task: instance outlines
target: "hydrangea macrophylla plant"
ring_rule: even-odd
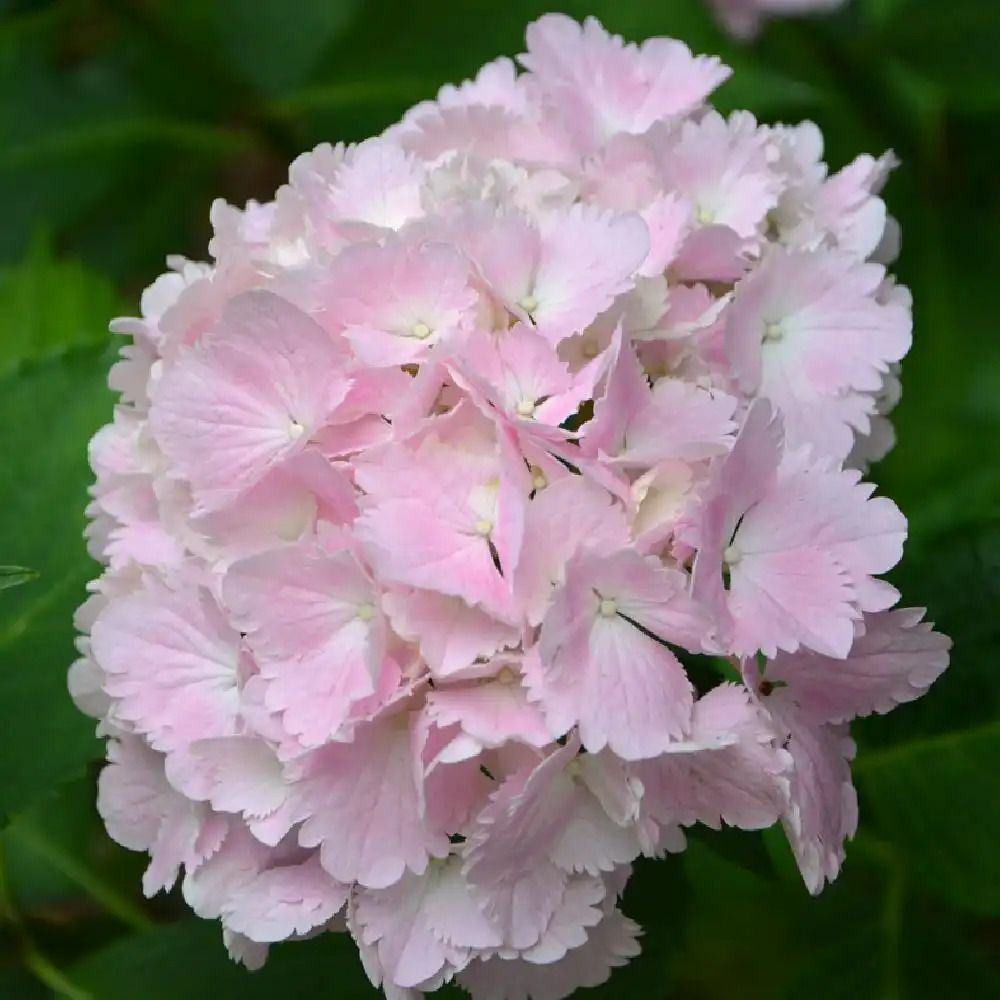
[[[880,577],[900,559],[907,522],[862,476],[893,442],[886,413],[898,396],[898,364],[910,346],[910,296],[886,274],[897,239],[878,192],[893,159],[864,157],[831,175],[815,125],[765,127],[744,111],[724,119],[706,102],[729,70],[669,38],[628,46],[597,24],[550,14],[528,27],[522,73],[506,58],[415,108],[381,136],[351,147],[323,145],[297,159],[272,203],[214,207],[210,265],[175,258],[142,298],[142,317],[114,322],[130,340],[109,378],[121,401],[90,447],[95,475],[88,542],[104,567],[78,617],[80,656],[70,672],[70,692],[109,743],[98,806],[113,838],[150,856],[145,892],[181,885],[194,912],[220,922],[227,949],[252,969],[264,963],[270,943],[331,932],[352,934],[371,982],[406,1000],[455,980],[479,1000],[553,1000],[603,980],[638,952],[640,929],[619,906],[634,860],[683,851],[686,826],[784,827],[810,891],[836,877],[857,821],[849,721],[918,697],[947,666],[949,644]],[[716,667],[716,682],[695,684],[686,666],[697,655]]]
[[[787,17],[829,12],[843,6],[848,0],[708,0],[719,20],[729,33],[737,38],[750,39],[757,35],[764,20],[771,17]]]

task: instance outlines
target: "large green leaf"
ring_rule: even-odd
[[[208,207],[216,190],[218,164],[229,158],[240,163],[238,174],[245,173],[255,148],[263,144],[255,123],[244,120],[255,110],[250,87],[227,87],[212,74],[213,59],[177,46],[146,17],[150,5],[108,0],[107,4],[53,3],[46,8],[51,14],[15,18],[0,24],[0,206],[5,224],[0,229],[0,261],[20,258],[34,226],[43,224],[59,245],[136,283],[150,279],[168,251],[204,256]],[[294,151],[292,143],[280,155],[283,167]],[[273,189],[282,173],[268,166],[276,181],[267,183]],[[237,196],[232,178],[221,186]],[[266,194],[254,186],[242,195]],[[219,48],[215,38],[207,48]],[[183,169],[176,169],[183,153]]]
[[[0,700],[5,711],[0,733],[0,817],[21,808],[57,782],[75,772],[99,752],[91,721],[80,715],[66,693],[66,669],[74,657],[72,614],[84,596],[84,584],[96,571],[85,551],[82,536],[89,473],[85,446],[92,433],[111,416],[111,397],[104,384],[110,358],[106,347],[77,348],[23,366],[16,375],[0,380],[0,468],[4,469],[0,482],[0,551],[9,559],[37,568],[41,577],[31,585],[7,591],[0,605]]]
[[[723,825],[718,831],[699,824],[686,830],[687,837],[702,844],[720,857],[769,882],[778,878],[778,872],[761,831],[747,831]]]
[[[908,602],[927,604],[940,629],[954,638],[951,667],[925,697],[884,717],[867,720],[857,728],[864,748],[855,765],[856,781],[880,835],[906,862],[913,878],[961,908],[984,914],[1000,915],[1000,801],[993,792],[1000,767],[1000,674],[996,670],[996,652],[1000,645],[1000,522],[989,522],[936,535],[919,546],[897,576]]]
[[[0,271],[0,379],[7,378],[20,363],[46,357],[68,346],[107,343],[109,339],[107,329],[109,320],[118,312],[119,295],[107,279],[73,261],[59,261],[54,258],[48,240],[37,234],[24,260]]]
[[[265,94],[278,94],[306,80],[326,45],[348,25],[360,5],[358,0],[284,0],[280,4],[267,0],[218,0],[217,7],[223,49],[242,76]]]
[[[701,998],[731,997],[764,998],[776,996],[789,972],[789,963],[774,957],[788,954],[796,921],[802,917],[801,909],[806,892],[797,884],[788,890],[764,880],[742,866],[725,859],[699,842],[692,842],[681,858],[691,886],[691,912],[682,937],[683,947],[676,964],[676,992],[661,992],[658,997]]]
[[[863,838],[856,844],[850,872],[825,892],[821,900],[814,900],[797,910],[788,982],[778,995],[787,1000],[938,1000],[943,996],[969,998],[992,996],[997,982],[981,951],[970,941],[970,925],[913,892],[909,873],[898,856],[885,846]]]
[[[159,927],[155,931],[126,938],[86,959],[68,973],[74,982],[91,994],[95,1000],[134,1000],[140,994],[144,1000],[219,1000],[235,996],[243,1000],[271,1000],[275,997],[330,996],[342,1000],[374,1000],[380,995],[366,979],[354,943],[346,934],[325,934],[311,940],[276,946],[263,970],[252,973],[228,959],[218,922],[188,920]]]
[[[105,384],[110,357],[107,323],[118,299],[107,281],[73,263],[55,262],[46,243],[38,240],[26,260],[0,275],[0,425],[6,430],[0,442],[0,511],[0,548],[5,560],[33,567],[40,576],[32,585],[7,592],[0,606],[0,701],[5,707],[5,724],[0,731],[0,817],[17,809],[86,762],[97,750],[92,723],[80,716],[66,694],[65,672],[74,655],[72,613],[84,596],[83,586],[96,570],[85,551],[82,536],[89,473],[86,448],[90,435],[111,416],[111,398]]]
[[[0,172],[0,207],[4,222],[0,229],[0,259],[11,259],[23,254],[32,227],[41,222],[53,229],[76,221],[113,190],[121,170],[120,157],[107,150],[95,149],[95,155],[70,159],[45,154],[46,144],[65,131],[84,136],[88,127],[135,109],[130,92],[87,64],[70,68],[60,64],[51,51],[58,39],[59,18],[37,19],[25,17],[16,23],[26,25],[18,31],[5,24],[0,32]],[[32,158],[31,150],[38,149],[42,154]]]
[[[889,188],[889,208],[900,217],[903,235],[903,251],[896,272],[914,294],[914,344],[902,367],[903,399],[892,415],[899,444],[875,470],[877,481],[903,507],[915,536],[926,535],[1000,510],[1000,463],[992,459],[1000,429],[1000,398],[991,379],[1000,366],[1000,341],[995,335],[995,312],[986,293],[992,281],[997,216],[1000,211],[1000,189],[993,182],[995,163],[992,151],[1000,139],[998,124],[948,122],[950,140],[962,154],[951,157],[942,143],[938,152],[942,160],[931,177],[918,177],[915,164],[904,164]]]
[[[904,604],[928,608],[927,617],[936,623],[937,629],[953,638],[950,667],[925,697],[897,708],[888,715],[861,720],[854,731],[865,747],[899,748],[916,739],[950,735],[971,728],[987,727],[1000,717],[1000,673],[995,668],[996,651],[1000,642],[1000,619],[995,612],[1000,603],[1000,517],[981,522],[955,526],[914,541],[891,579],[903,594]]]
[[[991,723],[913,741],[863,757],[856,767],[857,780],[883,833],[907,860],[914,877],[963,909],[995,916],[1000,914],[1000,801],[996,794],[996,777],[1000,772],[1000,718]]]
[[[663,859],[639,858],[635,864],[620,907],[625,915],[639,923],[643,930],[641,953],[624,967],[615,969],[607,983],[583,995],[610,1000],[620,997],[644,996],[651,999],[668,996],[675,973],[675,967],[682,950],[685,932],[690,915],[693,890],[681,856],[668,856]]]

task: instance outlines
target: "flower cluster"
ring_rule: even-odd
[[[296,160],[273,203],[213,207],[212,265],[179,260],[143,294],[141,318],[115,321],[130,340],[109,378],[121,401],[90,447],[96,477],[88,539],[105,568],[78,616],[81,656],[70,671],[71,694],[109,740],[98,805],[112,837],[151,856],[143,887],[150,895],[176,882],[196,914],[220,920],[230,954],[254,968],[272,943],[335,930],[352,934],[371,980],[393,998],[412,998],[454,979],[480,1000],[554,999],[601,980],[639,951],[639,927],[618,908],[634,859],[682,851],[690,824],[760,829],[782,821],[810,891],[836,876],[856,820],[849,720],[918,697],[945,668],[949,645],[879,577],[899,560],[907,526],[897,507],[862,481],[862,469],[893,443],[885,413],[898,398],[897,364],[910,346],[910,296],[885,273],[897,239],[877,192],[892,162],[864,157],[828,175],[816,127],[762,127],[746,112],[723,118],[705,102],[729,71],[671,39],[628,45],[596,24],[551,14],[528,27],[522,74],[505,58],[414,109],[381,136],[351,147],[323,145]]]
[[[762,22],[771,17],[789,17],[830,12],[844,5],[847,0],[708,0],[722,26],[734,37],[742,39],[753,39],[760,30]]]

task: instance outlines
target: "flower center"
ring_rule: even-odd
[[[615,616],[618,611],[617,601],[609,598],[605,598],[600,601],[599,608],[599,614],[603,617],[609,618]]]
[[[296,420],[292,419],[289,424],[288,433],[290,440],[295,441],[299,439],[304,433],[305,429],[303,425]]]
[[[527,294],[518,300],[518,305],[526,312],[530,314],[538,307],[539,303],[535,295],[531,294]]]
[[[373,620],[375,616],[375,608],[372,603],[366,601],[358,605],[356,614],[358,619],[364,622],[369,622]]]
[[[764,343],[774,343],[779,342],[785,337],[785,330],[780,322],[770,321],[766,323],[762,339]]]
[[[474,530],[476,534],[484,537],[489,536],[494,527],[493,521],[483,518],[481,518],[476,521],[474,525]]]
[[[432,331],[429,325],[424,322],[417,322],[412,328],[411,335],[417,339],[423,340],[430,336]]]
[[[735,566],[742,560],[742,553],[736,545],[731,544],[724,549],[723,558],[724,563],[728,566]]]
[[[534,415],[536,405],[534,401],[525,399],[521,399],[516,406],[516,412],[523,417],[530,417]]]
[[[517,675],[510,667],[503,667],[496,676],[496,681],[501,684],[507,686],[515,684],[517,680]]]

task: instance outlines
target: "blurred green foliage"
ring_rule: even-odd
[[[107,841],[94,811],[93,777],[100,746],[65,694],[65,669],[74,656],[72,614],[93,571],[83,545],[87,440],[112,412],[105,379],[112,348],[105,324],[157,274],[167,253],[203,256],[211,198],[268,198],[292,157],[322,140],[358,140],[388,125],[407,107],[497,55],[520,52],[524,25],[549,5],[522,0],[0,0],[0,559],[0,614],[0,820],[0,998],[22,1000],[59,996],[76,1000],[192,1000],[334,992],[344,1000],[373,996],[351,948],[333,936],[279,948],[264,971],[252,975],[228,962],[215,926],[188,918],[176,897],[146,903],[137,894],[142,861]],[[904,368],[905,397],[894,417],[900,444],[873,475],[911,518],[911,545],[894,581],[956,640],[953,667],[928,698],[857,726],[862,826],[841,879],[816,900],[804,891],[780,834],[699,837],[680,859],[643,864],[624,907],[646,926],[645,955],[593,995],[610,998],[919,1000],[1000,995],[1000,669],[1000,352],[993,271],[1000,247],[1000,187],[995,180],[1000,128],[1000,6],[987,0],[855,0],[831,19],[773,23],[754,47],[739,47],[720,34],[701,0],[566,0],[558,8],[578,16],[593,14],[629,38],[671,33],[701,51],[719,52],[737,71],[718,96],[721,108],[747,107],[764,120],[814,119],[824,128],[834,168],[860,152],[894,148],[904,161],[886,194],[905,236],[897,274],[915,293],[916,341]]]

